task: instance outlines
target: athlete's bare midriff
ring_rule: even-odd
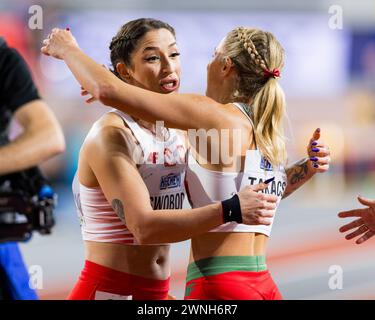
[[[205,258],[217,256],[250,256],[265,255],[268,241],[268,237],[266,235],[257,233],[223,232],[210,232],[194,238],[192,238],[191,243],[190,257],[189,262],[197,261]]]
[[[152,279],[165,280],[170,276],[170,270],[169,245],[129,245],[110,243],[104,243],[89,241],[84,241],[85,253],[85,258],[90,261],[115,270]]]

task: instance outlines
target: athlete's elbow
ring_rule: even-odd
[[[160,240],[162,236],[161,232],[156,229],[156,224],[151,221],[143,221],[142,224],[135,228],[135,235],[134,235],[138,243],[142,245],[146,245],[159,244],[161,243]]]
[[[159,229],[155,229],[154,225],[154,229],[150,229],[146,232],[142,233],[142,235],[140,235],[140,239],[139,243],[145,245],[146,245],[167,244],[178,241],[180,241],[175,239],[175,237],[172,237],[166,233],[166,232]]]
[[[141,245],[149,245],[153,244],[152,239],[145,234],[141,234],[136,237],[137,242]]]
[[[115,95],[116,89],[115,91],[115,86],[111,83],[107,81],[102,81],[97,83],[94,89],[93,96],[98,100],[105,105],[110,105],[110,101],[112,101]]]
[[[137,221],[128,221],[127,226],[133,235],[135,239],[140,245],[149,244],[150,238],[150,232],[148,231],[148,227],[147,223],[148,222],[143,219],[137,219]]]
[[[145,234],[140,236],[137,240],[140,245],[150,245],[163,244],[167,244],[174,241],[165,239],[159,235],[161,234],[159,233],[157,234],[152,235],[150,234]]]
[[[144,234],[142,228],[135,226],[129,227],[131,226],[128,227],[132,233],[137,243],[141,245],[145,244],[145,239]]]
[[[137,241],[140,245],[148,245],[157,244],[158,242],[157,237],[153,231],[149,229],[145,228],[141,228],[143,229],[139,229],[136,233],[135,237]]]

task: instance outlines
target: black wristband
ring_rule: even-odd
[[[237,194],[235,194],[232,198],[222,201],[223,217],[224,223],[234,221],[238,223],[242,223],[243,222],[239,198]]]

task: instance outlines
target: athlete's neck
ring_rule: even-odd
[[[222,104],[234,103],[236,102],[241,103],[245,103],[251,106],[253,99],[248,99],[244,97],[236,97],[235,93],[236,89],[232,85],[227,82],[224,83],[223,83],[219,90],[212,90],[211,89],[209,93],[206,92],[206,96]]]

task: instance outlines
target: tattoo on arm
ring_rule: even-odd
[[[307,159],[303,159],[295,164],[291,167],[286,170],[286,171],[290,184],[293,185],[300,182],[306,178],[308,172]]]
[[[312,175],[309,175],[308,163],[308,159],[306,158],[299,161],[290,167],[286,169],[286,172],[288,180],[288,184],[283,196],[283,199],[292,193],[305,183],[311,176]]]
[[[114,199],[113,201],[112,199],[112,206],[115,212],[124,224],[126,224],[125,216],[124,214],[124,210],[122,202],[118,199]]]

